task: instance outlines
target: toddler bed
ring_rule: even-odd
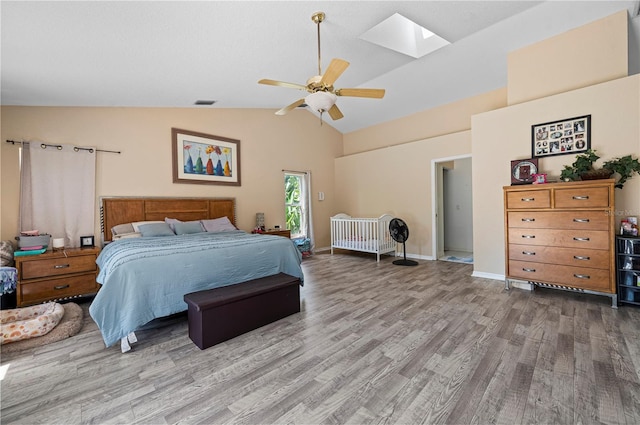
[[[343,213],[331,217],[331,254],[333,254],[335,248],[376,254],[377,260],[379,263],[381,254],[390,253],[395,253],[396,249],[396,242],[391,238],[389,230],[389,224],[393,217],[387,214],[385,214],[377,218],[355,218]]]

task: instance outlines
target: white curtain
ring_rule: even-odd
[[[302,194],[304,200],[307,213],[307,216],[305,224],[305,228],[307,236],[310,239],[311,251],[314,251],[315,243],[314,238],[313,225],[312,202],[311,176],[311,171],[304,172],[303,179],[306,184],[303,185],[305,189]]]
[[[80,237],[93,235],[95,218],[95,184],[96,148],[80,148],[68,145],[49,145],[33,143],[23,143],[22,150],[20,216],[20,231],[34,230],[50,234],[54,238],[65,238],[65,247],[79,247]]]

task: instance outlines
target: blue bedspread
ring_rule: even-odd
[[[154,319],[187,310],[183,297],[187,293],[218,287],[230,285],[282,272],[303,279],[300,253],[292,240],[278,236],[251,234],[241,231],[215,233],[201,233],[175,236],[122,239],[106,245],[96,261],[100,269],[97,280],[102,286],[90,307],[90,315],[97,324],[107,347]]]

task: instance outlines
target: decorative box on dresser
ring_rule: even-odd
[[[96,263],[96,259],[100,251],[97,247],[89,248],[71,248],[49,251],[39,255],[14,257],[18,274],[17,297],[17,306],[21,307],[49,301],[63,300],[88,295],[93,295],[98,292],[99,285],[96,281],[98,270]]]
[[[615,272],[614,179],[574,182],[508,186],[504,187],[506,256],[505,288],[509,289],[510,280],[524,281],[539,286],[609,296],[612,300],[612,307],[617,307],[617,298]]]

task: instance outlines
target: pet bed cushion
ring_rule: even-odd
[[[0,311],[0,322],[1,326],[0,339],[0,344],[18,341],[44,335],[50,332],[60,321],[64,314],[64,309],[62,305],[58,303],[48,303],[27,307]]]

